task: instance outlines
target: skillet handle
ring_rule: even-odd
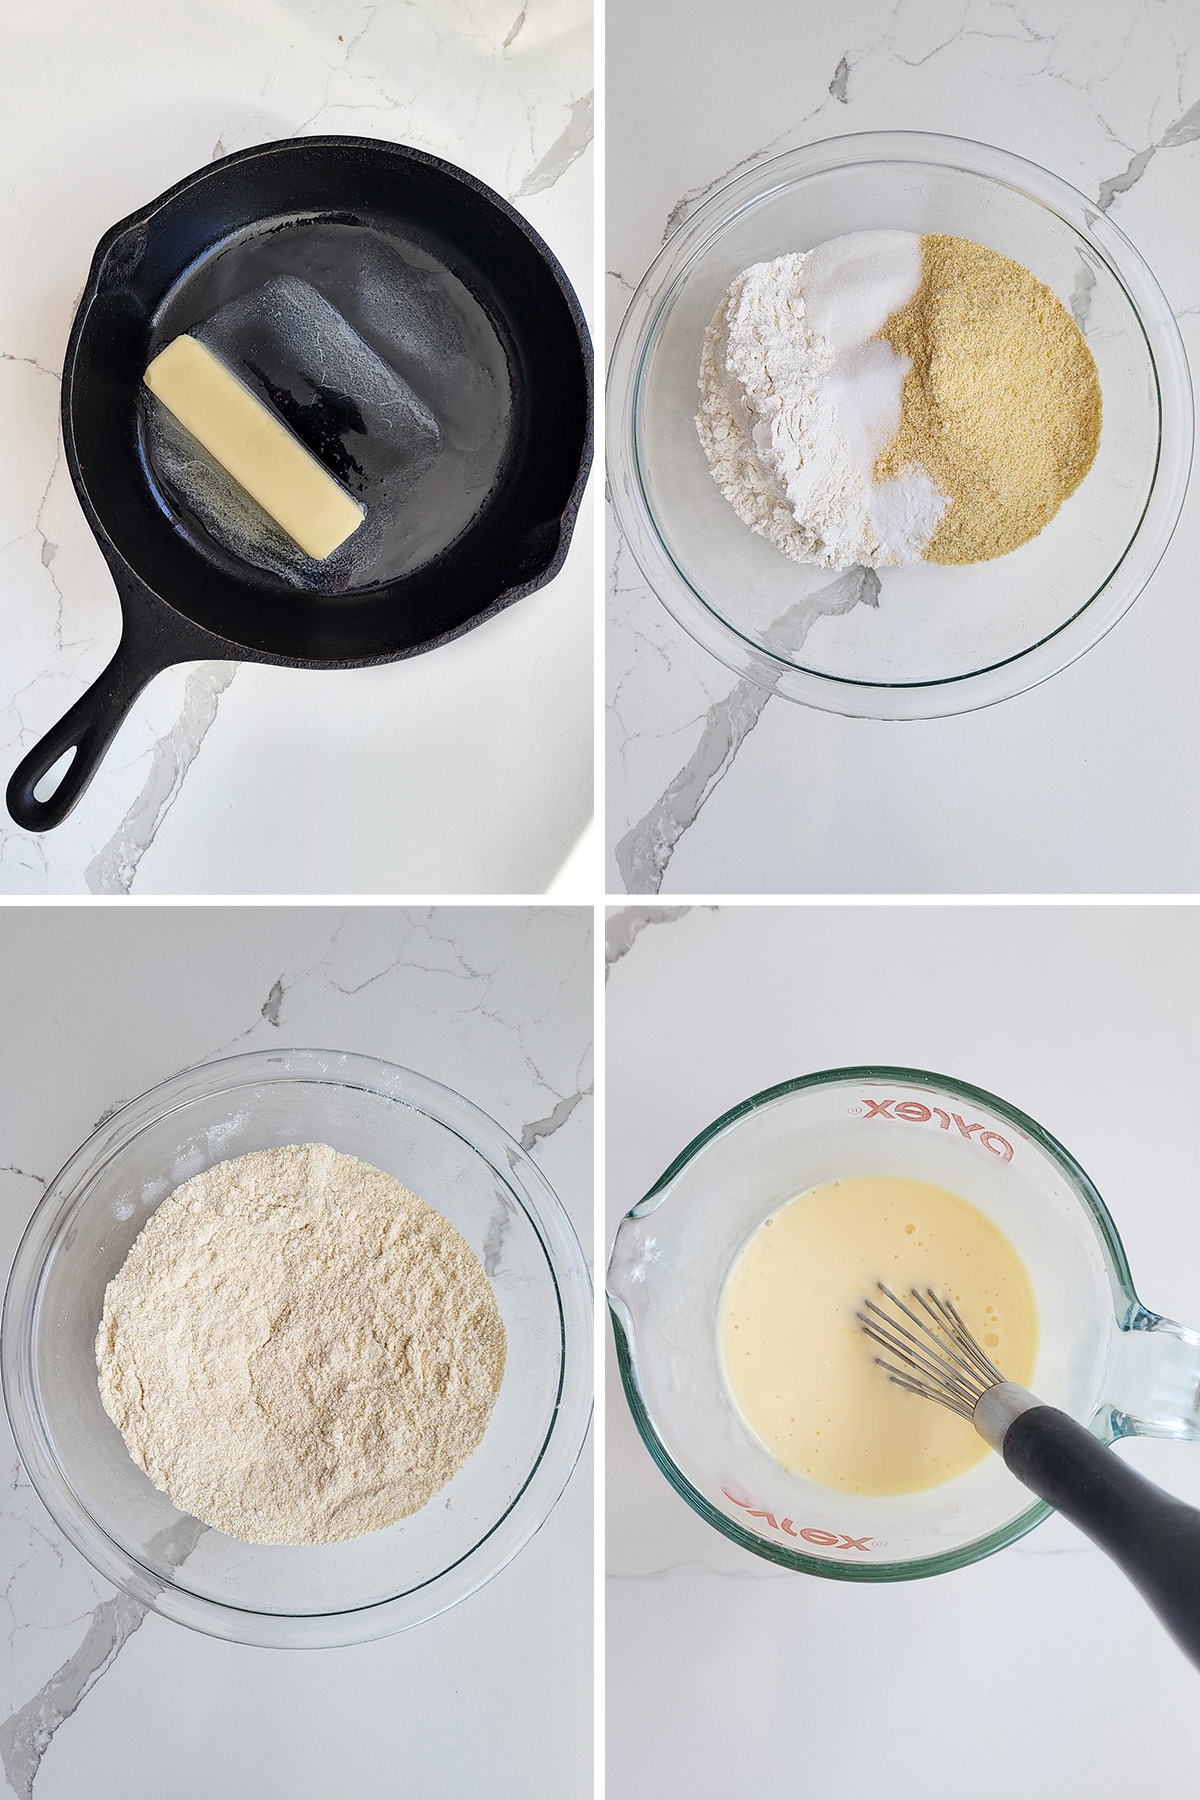
[[[171,661],[147,655],[140,633],[131,633],[127,625],[113,658],[92,686],[22,759],[8,784],[6,799],[9,814],[18,825],[32,832],[44,832],[62,823],[84,793],[128,710],[147,682]],[[64,754],[75,752],[52,793],[44,799],[35,798],[35,789]]]

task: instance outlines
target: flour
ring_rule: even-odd
[[[483,1438],[505,1370],[505,1334],[490,1284],[471,1249],[448,1221],[386,1174],[322,1144],[259,1151],[217,1165],[176,1188],[147,1222],[108,1288],[96,1348],[101,1398],[134,1459],[179,1508],[235,1537],[249,1542],[307,1544],[341,1541],[381,1528],[418,1510],[461,1469]]]
[[[874,479],[875,464],[900,429],[903,384],[910,362],[878,335],[888,319],[911,299],[921,280],[921,239],[912,233],[875,231],[851,235],[750,267],[732,282],[706,334],[700,373],[701,406],[696,425],[715,479],[743,521],[794,559],[836,569],[917,561],[948,502],[922,468],[912,466],[882,484]]]

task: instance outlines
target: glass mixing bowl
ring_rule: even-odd
[[[1016,694],[1056,673],[1094,644],[1129,608],[1162,557],[1181,510],[1190,467],[1193,421],[1190,381],[1182,342],[1165,298],[1137,251],[1096,206],[1059,179],[1006,151],[945,136],[889,131],[822,141],[757,165],[716,192],[669,241],[639,285],[620,328],[611,360],[607,412],[610,485],[619,525],[649,585],[684,629],[730,668],[773,691],[825,710],[878,720],[935,717],[971,710]],[[966,566],[920,565],[840,574],[794,563],[742,523],[713,480],[696,433],[697,379],[705,329],[730,281],[748,265],[870,228],[953,234],[973,239],[1025,265],[1071,309],[1097,363],[1104,420],[1096,462],[1081,485],[1037,538],[1000,559]]]
[[[5,1401],[25,1470],[56,1524],[99,1572],[158,1613],[219,1637],[255,1645],[328,1646],[364,1641],[417,1625],[466,1597],[498,1573],[539,1528],[555,1504],[577,1460],[591,1416],[591,1284],[578,1240],[554,1192],[521,1147],[489,1117],[452,1090],[412,1072],[369,1057],[313,1050],[283,1050],[224,1058],[176,1076],[124,1107],[94,1133],[52,1182],[21,1240],[8,1285],[0,1346]],[[182,1181],[219,1161],[274,1145],[322,1141],[394,1175],[452,1222],[484,1264],[507,1330],[507,1371],[482,1444],[453,1481],[412,1517],[346,1543],[296,1547],[242,1543],[181,1513],[135,1464],[100,1402],[94,1347],[105,1291],[153,1209]]]
[[[1070,1154],[1030,1117],[977,1087],[923,1071],[879,1066],[818,1072],[759,1093],[719,1118],[690,1144],[620,1225],[609,1264],[608,1295],[625,1393],[640,1433],[662,1473],[703,1518],[747,1550],[793,1569],[849,1580],[884,1581],[932,1575],[971,1563],[1013,1542],[1049,1514],[993,1454],[952,1480],[914,1494],[868,1495],[829,1489],[783,1468],[748,1428],[729,1393],[718,1360],[718,1305],[729,1269],[760,1222],[791,1198],[823,1182],[867,1174],[909,1177],[957,1192],[995,1222],[1017,1251],[1030,1277],[1038,1312],[1040,1345],[1030,1391],[1080,1420],[1106,1443],[1130,1434],[1200,1439],[1200,1333],[1158,1316],[1138,1301],[1117,1231],[1096,1188]]]

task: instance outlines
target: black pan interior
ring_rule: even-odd
[[[320,139],[260,147],[194,176],[102,245],[69,355],[65,403],[72,470],[96,528],[152,592],[198,626],[260,655],[313,663],[361,662],[403,655],[459,630],[543,577],[556,552],[587,461],[590,418],[586,336],[574,297],[543,245],[489,190],[436,159],[382,142]],[[396,576],[382,558],[331,592],[300,585],[217,544],[165,495],[146,445],[142,374],[151,355],[177,331],[193,327],[238,289],[226,277],[246,252],[268,275],[279,262],[305,274],[305,243],[322,246],[329,286],[339,274],[339,244],[389,242],[465,289],[508,369],[503,424],[493,479],[465,524],[450,516],[442,545]]]

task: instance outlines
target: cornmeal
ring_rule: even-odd
[[[147,1222],[107,1291],[96,1347],[101,1399],[134,1459],[175,1505],[209,1525],[250,1543],[313,1544],[347,1540],[417,1512],[464,1466],[484,1435],[504,1375],[506,1339],[492,1288],[472,1250],[446,1219],[380,1170],[322,1144],[257,1151],[217,1165],[176,1188]]]
[[[1059,298],[1020,264],[978,243],[957,236],[932,234],[921,237],[921,280],[915,295],[878,334],[911,362],[904,379],[900,430],[875,463],[875,481],[887,481],[916,465],[950,498],[923,554],[925,561],[959,565],[1003,555],[1038,534],[1088,473],[1097,452],[1101,422],[1101,396],[1095,362],[1075,322]]]

